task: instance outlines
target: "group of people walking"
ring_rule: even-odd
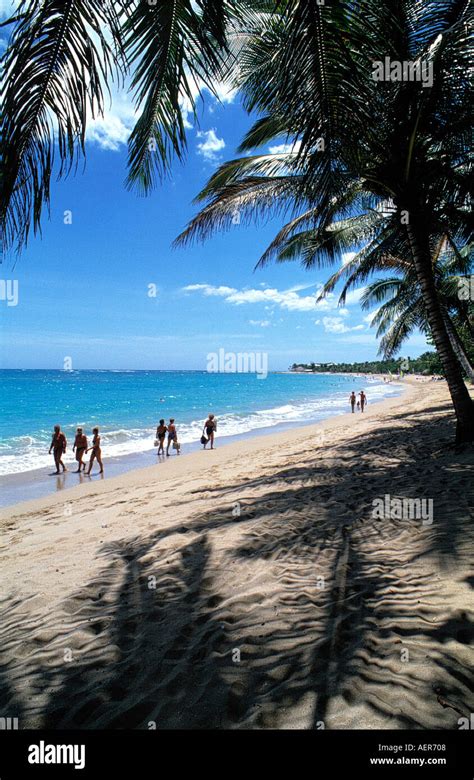
[[[164,419],[160,419],[159,424],[157,427],[156,434],[155,446],[158,446],[158,450],[157,455],[164,454],[164,443],[167,436],[167,441],[166,456],[169,456],[169,450],[171,445],[176,450],[176,454],[180,454],[180,446],[177,435],[177,430],[174,418],[170,418],[168,425],[166,425]]]
[[[87,437],[84,433],[82,428],[78,426],[72,450],[75,454],[78,466],[75,473],[83,472],[90,475],[95,459],[100,467],[99,473],[103,473],[99,428],[95,427],[92,431],[93,437],[91,446],[89,448]],[[174,418],[170,418],[168,425],[164,419],[160,419],[156,432],[155,444],[158,448],[157,455],[165,456],[165,440],[166,442],[166,456],[169,457],[171,447],[180,455],[180,444],[178,440],[178,434]],[[67,440],[59,425],[55,425],[49,453],[53,452],[56,469],[55,475],[68,470],[62,461],[67,449]],[[210,449],[214,449],[214,444],[217,427],[217,421],[214,414],[210,414],[204,423],[201,441],[204,450],[210,443]],[[363,413],[367,402],[366,395],[363,390],[358,394],[359,400],[353,390],[350,396],[349,401],[353,414],[356,408]],[[84,458],[88,452],[91,452],[87,472]]]
[[[99,429],[98,427],[93,428],[93,435],[92,444],[89,448],[87,437],[83,432],[82,428],[78,426],[72,450],[75,454],[78,467],[75,473],[83,472],[90,475],[94,461],[97,460],[100,467],[100,473],[103,473],[103,465],[101,455],[101,449]],[[56,470],[55,475],[68,470],[63,461],[63,457],[67,449],[67,440],[59,425],[55,425],[49,454],[53,453]],[[83,459],[88,452],[91,452],[87,473],[86,470],[86,464]]]
[[[367,403],[367,398],[363,390],[359,394],[359,399],[358,401],[354,390],[351,394],[349,400],[351,407],[352,413],[356,412],[355,411],[355,407],[357,406],[357,410],[363,413],[365,407]]]
[[[166,457],[169,458],[170,450],[171,446],[178,456],[181,448],[178,438],[178,433],[174,419],[172,416],[167,426],[164,420],[160,420],[156,430],[155,447],[158,447],[157,455],[165,455],[165,441],[167,438]],[[209,443],[212,451],[214,448],[214,439],[217,428],[217,421],[214,415],[210,414],[206,421],[202,430],[201,442],[204,450]]]
[[[174,418],[171,417],[167,426],[164,419],[160,419],[156,432],[155,446],[158,446],[157,456],[165,455],[164,445],[167,438],[166,456],[169,457],[169,451],[171,446],[179,456],[180,452],[180,444],[178,440],[178,436]],[[207,444],[210,443],[210,449],[214,449],[214,441],[217,428],[217,422],[214,414],[210,414],[204,423],[203,432],[201,438],[201,442],[203,449],[207,449]]]
[[[77,469],[75,473],[83,472],[87,475],[91,474],[93,465],[96,460],[100,468],[99,474],[104,472],[101,451],[101,440],[98,427],[93,428],[92,432],[93,436],[91,446],[89,446],[87,437],[84,433],[82,427],[78,427],[76,433],[72,450],[75,454],[75,458],[77,462]],[[155,444],[158,448],[157,455],[165,455],[165,442],[167,439],[166,456],[169,457],[169,451],[171,447],[175,450],[176,454],[180,455],[180,445],[174,417],[170,419],[166,426],[164,419],[160,419],[156,432]],[[67,439],[59,424],[55,425],[49,452],[53,454],[56,469],[55,474],[59,474],[68,470],[63,461],[64,456],[67,450]],[[209,415],[204,424],[201,442],[205,450],[210,443],[210,449],[214,449],[214,442],[217,424],[214,414]],[[88,464],[84,461],[84,457],[91,452]]]

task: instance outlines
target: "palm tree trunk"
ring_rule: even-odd
[[[465,351],[464,346],[454,325],[448,313],[444,311],[444,318],[447,331],[454,351],[460,363],[462,368],[468,377],[471,383],[474,383],[474,369]]]
[[[440,360],[442,364],[456,414],[456,443],[472,442],[474,438],[474,406],[463,378],[461,368],[453,349],[446,327],[436,289],[427,241],[422,231],[415,226],[411,215],[407,230],[414,263],[425,306],[426,314]]]

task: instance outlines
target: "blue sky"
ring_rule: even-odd
[[[65,181],[52,183],[51,219],[44,219],[42,236],[33,237],[14,267],[12,260],[3,265],[3,279],[18,279],[18,306],[8,306],[1,300],[3,327],[2,367],[9,368],[62,368],[69,357],[73,368],[206,369],[206,354],[223,349],[234,352],[269,352],[269,370],[286,369],[290,363],[363,360],[377,357],[377,341],[358,302],[360,292],[352,294],[343,310],[337,307],[337,296],[315,306],[315,293],[330,271],[304,272],[295,262],[253,271],[256,262],[282,223],[277,218],[259,226],[239,226],[191,248],[173,250],[170,244],[197,210],[191,202],[220,162],[234,157],[236,148],[252,121],[244,112],[237,97],[222,92],[222,104],[207,94],[198,127],[189,126],[189,151],[184,165],[175,162],[172,177],[146,199],[126,190],[126,140],[134,118],[130,99],[120,94],[105,118],[92,124],[88,137],[86,168]],[[410,340],[402,354],[416,356],[426,349],[425,339],[419,334]],[[71,212],[72,224],[65,224],[65,212]]]

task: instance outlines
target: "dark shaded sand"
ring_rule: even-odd
[[[453,420],[444,383],[415,386],[405,398],[368,408],[367,415],[347,416],[301,430],[297,435],[280,434],[201,453],[2,511],[1,517],[0,713],[19,718],[20,728],[149,728],[152,721],[159,728],[279,728],[458,729],[458,719],[474,711],[471,677],[473,625],[469,612],[473,599],[472,449],[457,454],[452,448]],[[419,519],[374,519],[372,501],[384,496],[433,499],[433,524],[424,526]]]

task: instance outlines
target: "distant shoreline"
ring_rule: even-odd
[[[308,370],[298,371],[294,371],[286,370],[288,371],[270,372],[271,373],[298,375],[314,375],[337,376],[352,376],[361,377],[368,376],[366,377],[384,378],[391,377],[392,381],[399,381],[401,378],[396,375],[385,374],[381,373],[362,372],[350,371],[352,372],[333,371],[314,371]],[[408,376],[423,376],[421,375],[410,375]]]

